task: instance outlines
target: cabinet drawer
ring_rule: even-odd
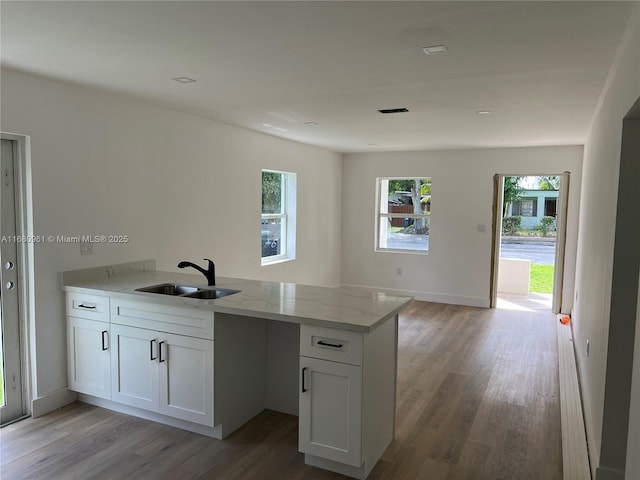
[[[72,292],[66,293],[66,307],[68,316],[76,317],[105,322],[109,322],[109,297],[96,295]]]
[[[363,334],[355,332],[313,326],[301,325],[300,330],[300,355],[315,358],[355,365],[362,365],[363,339]]]
[[[202,310],[145,302],[111,299],[111,323],[171,333],[210,340],[214,340],[214,328],[213,323],[214,315],[213,311]]]

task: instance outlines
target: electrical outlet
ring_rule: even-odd
[[[91,242],[87,241],[81,241],[80,244],[80,254],[83,255],[88,255],[93,254],[93,245]]]
[[[486,231],[486,225],[482,224],[478,224],[477,227],[477,232],[478,232],[482,233]]]
[[[399,276],[403,275],[403,269],[400,267],[399,266],[396,270],[396,274]]]
[[[586,356],[589,357],[590,351],[590,342],[588,339],[586,342]]]

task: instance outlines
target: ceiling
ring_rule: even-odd
[[[16,69],[132,95],[178,110],[277,136],[342,152],[582,144],[634,2],[524,2],[336,1],[328,2],[160,1],[124,2],[76,1],[1,1],[1,65]],[[445,44],[449,52],[426,56],[422,47]],[[382,115],[377,110],[404,107],[410,112]],[[184,84],[171,79],[186,76],[198,81]]]

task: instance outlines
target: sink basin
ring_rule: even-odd
[[[171,283],[167,283],[135,289],[137,291],[164,295],[185,297],[201,299],[217,299],[240,292],[240,290],[236,290],[211,287],[201,287],[175,284]]]
[[[181,285],[168,283],[166,284],[162,284],[150,286],[136,289],[136,291],[161,294],[166,295],[177,296],[194,293],[198,291],[198,287]]]
[[[239,292],[239,290],[221,289],[200,289],[198,291],[184,295],[186,297],[202,299],[217,299],[234,294]]]

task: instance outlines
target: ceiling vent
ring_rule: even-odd
[[[406,108],[395,108],[393,109],[383,109],[377,110],[382,114],[387,114],[402,113],[406,113],[410,111]]]
[[[448,52],[448,49],[446,45],[432,45],[434,46],[430,46],[422,48],[423,52],[428,55],[430,55],[444,53]]]
[[[171,79],[177,82],[186,84],[187,83],[191,83],[196,82],[196,80],[189,77],[188,77],[182,76],[184,77],[179,77],[173,78]]]

